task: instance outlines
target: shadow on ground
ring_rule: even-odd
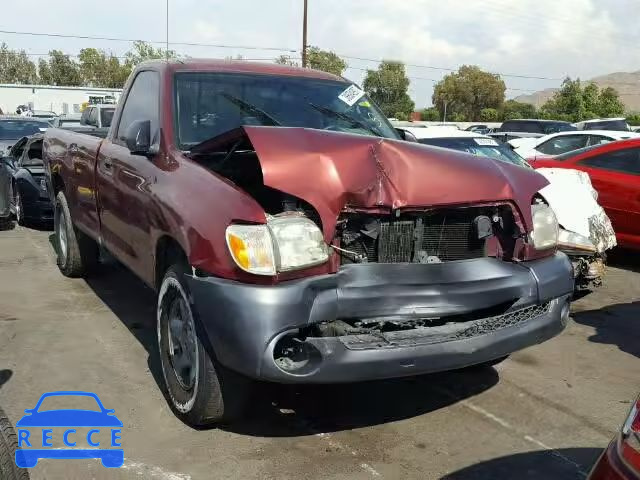
[[[640,300],[629,303],[613,304],[600,309],[580,311],[572,314],[572,318],[576,323],[592,327],[596,330],[595,334],[589,337],[590,342],[616,345],[620,350],[640,358]]]
[[[490,460],[473,465],[444,476],[441,480],[540,480],[544,479],[563,480],[582,480],[595,462],[603,449],[591,448],[568,448],[562,449],[535,451],[511,455]]]
[[[607,264],[612,267],[623,269],[640,273],[640,253],[632,250],[617,247],[610,252],[607,256]]]
[[[265,384],[258,384],[254,390],[247,415],[244,419],[224,428],[240,434],[266,437],[311,435],[321,432],[330,432],[386,423],[417,416],[445,407],[465,398],[473,396],[495,385],[498,380],[498,373],[492,368],[479,368],[442,374],[354,384],[318,386],[292,386]],[[148,354],[148,367],[162,391],[163,380],[157,354],[157,340],[155,328],[155,294],[126,269],[114,263],[102,266],[100,274],[86,279],[88,285],[102,301],[106,304],[144,347]]]

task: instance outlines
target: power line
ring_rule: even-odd
[[[57,33],[29,32],[20,31],[0,30],[0,33],[16,35],[36,36],[62,38],[93,40],[130,42],[142,42],[158,44],[166,44],[166,41],[135,39],[115,37],[94,36],[61,34]],[[271,47],[265,46],[261,47],[255,46],[227,45],[190,42],[168,42],[169,45],[191,46],[217,48],[241,49],[246,50],[261,50],[297,52],[297,50],[289,48]]]

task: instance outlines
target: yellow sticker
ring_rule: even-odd
[[[369,108],[371,107],[371,105],[369,101],[362,101],[364,102],[360,102],[358,105],[362,107]]]

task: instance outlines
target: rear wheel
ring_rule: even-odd
[[[225,368],[207,353],[197,327],[198,323],[188,287],[183,278],[187,270],[183,264],[175,264],[168,269],[163,279],[158,297],[157,318],[157,329],[160,360],[168,399],[175,414],[186,423],[192,426],[201,426],[213,423],[224,423],[236,419],[242,412],[250,391],[250,381]]]
[[[67,201],[63,191],[57,193],[56,199],[54,219],[54,225],[57,242],[57,263],[60,270],[66,277],[81,277],[85,275],[97,265],[99,257],[99,248],[96,242],[80,231],[75,228],[72,223]]]

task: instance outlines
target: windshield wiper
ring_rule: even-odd
[[[326,115],[336,118],[344,120],[352,125],[365,130],[371,133],[376,136],[383,137],[385,136],[379,132],[379,131],[344,113],[333,110],[326,107],[323,107],[310,102],[309,101],[309,105],[316,110]]]
[[[221,93],[219,94],[242,110],[246,112],[254,115],[259,118],[264,122],[268,122],[272,126],[281,126],[281,123],[269,114],[263,110],[258,107],[228,93]]]

